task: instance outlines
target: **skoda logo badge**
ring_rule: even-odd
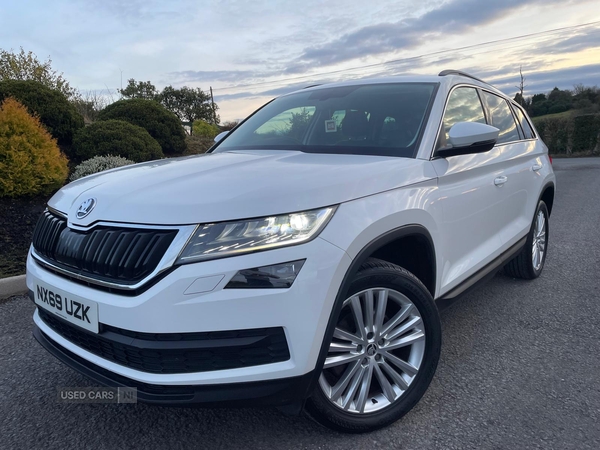
[[[77,211],[76,216],[78,219],[82,219],[89,215],[92,211],[97,203],[95,198],[90,198],[86,200],[79,206],[79,207]]]

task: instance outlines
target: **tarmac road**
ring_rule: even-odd
[[[60,448],[142,448],[146,450],[183,448],[272,449],[303,448],[343,449],[436,448],[445,449],[600,448],[600,158],[554,160],[557,177],[557,194],[551,219],[549,252],[543,276],[531,283],[512,279],[500,274],[442,312],[444,342],[438,372],[424,398],[403,420],[383,430],[367,435],[342,435],[323,428],[302,417],[288,417],[269,409],[180,409],[152,407],[141,404],[58,404],[57,386],[92,386],[86,379],[58,362],[37,344],[31,335],[33,304],[22,296],[0,302],[0,448]]]

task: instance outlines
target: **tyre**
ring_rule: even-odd
[[[369,259],[362,266],[351,284],[348,295],[336,320],[336,325],[318,383],[305,405],[305,412],[318,423],[338,431],[356,433],[373,431],[393,423],[409,412],[425,393],[433,377],[439,360],[441,345],[441,327],[437,308],[430,293],[415,275],[400,267],[377,259]]]
[[[549,233],[548,210],[544,201],[540,201],[536,210],[532,223],[531,228],[524,247],[521,252],[510,261],[504,268],[505,274],[512,277],[526,279],[535,279],[541,274],[546,260]]]

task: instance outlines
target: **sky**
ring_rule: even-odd
[[[213,88],[222,121],[240,120],[274,97],[310,85],[342,80],[406,74],[434,74],[449,68],[467,71],[493,84],[511,96],[517,91],[520,66],[525,77],[525,95],[548,91],[556,86],[562,89],[572,88],[574,84],[600,85],[600,0],[429,0],[365,1],[269,0],[0,0],[0,48],[32,51],[41,59],[51,56],[53,66],[76,88],[118,98],[116,90],[130,78],[152,82],[161,89],[167,85]]]

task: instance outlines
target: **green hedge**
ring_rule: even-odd
[[[74,138],[72,152],[74,159],[81,161],[97,156],[106,156],[111,155],[124,157],[135,162],[142,162],[162,158],[164,155],[158,142],[150,136],[148,132],[143,128],[124,121],[114,120],[108,120],[97,122],[79,131]]]
[[[161,105],[155,101],[136,98],[118,101],[109,105],[99,113],[98,120],[102,121],[107,120],[121,120],[143,128],[159,143],[162,150],[165,155],[174,155],[181,154],[186,150],[185,137],[185,133],[180,121],[176,116]]]
[[[586,115],[575,117],[573,120],[572,143],[572,152],[577,153],[577,152],[598,151],[598,141],[600,133],[600,114],[594,115]]]
[[[549,148],[550,154],[557,155],[570,155],[574,153],[588,153],[599,154],[600,146],[600,114],[585,115],[566,117],[547,117],[533,118],[533,121],[539,134]]]
[[[71,144],[75,132],[84,126],[83,118],[61,92],[51,89],[36,81],[5,80],[0,82],[0,104],[6,97],[13,97],[26,107],[30,114],[36,115],[52,136],[62,145],[67,145]]]

